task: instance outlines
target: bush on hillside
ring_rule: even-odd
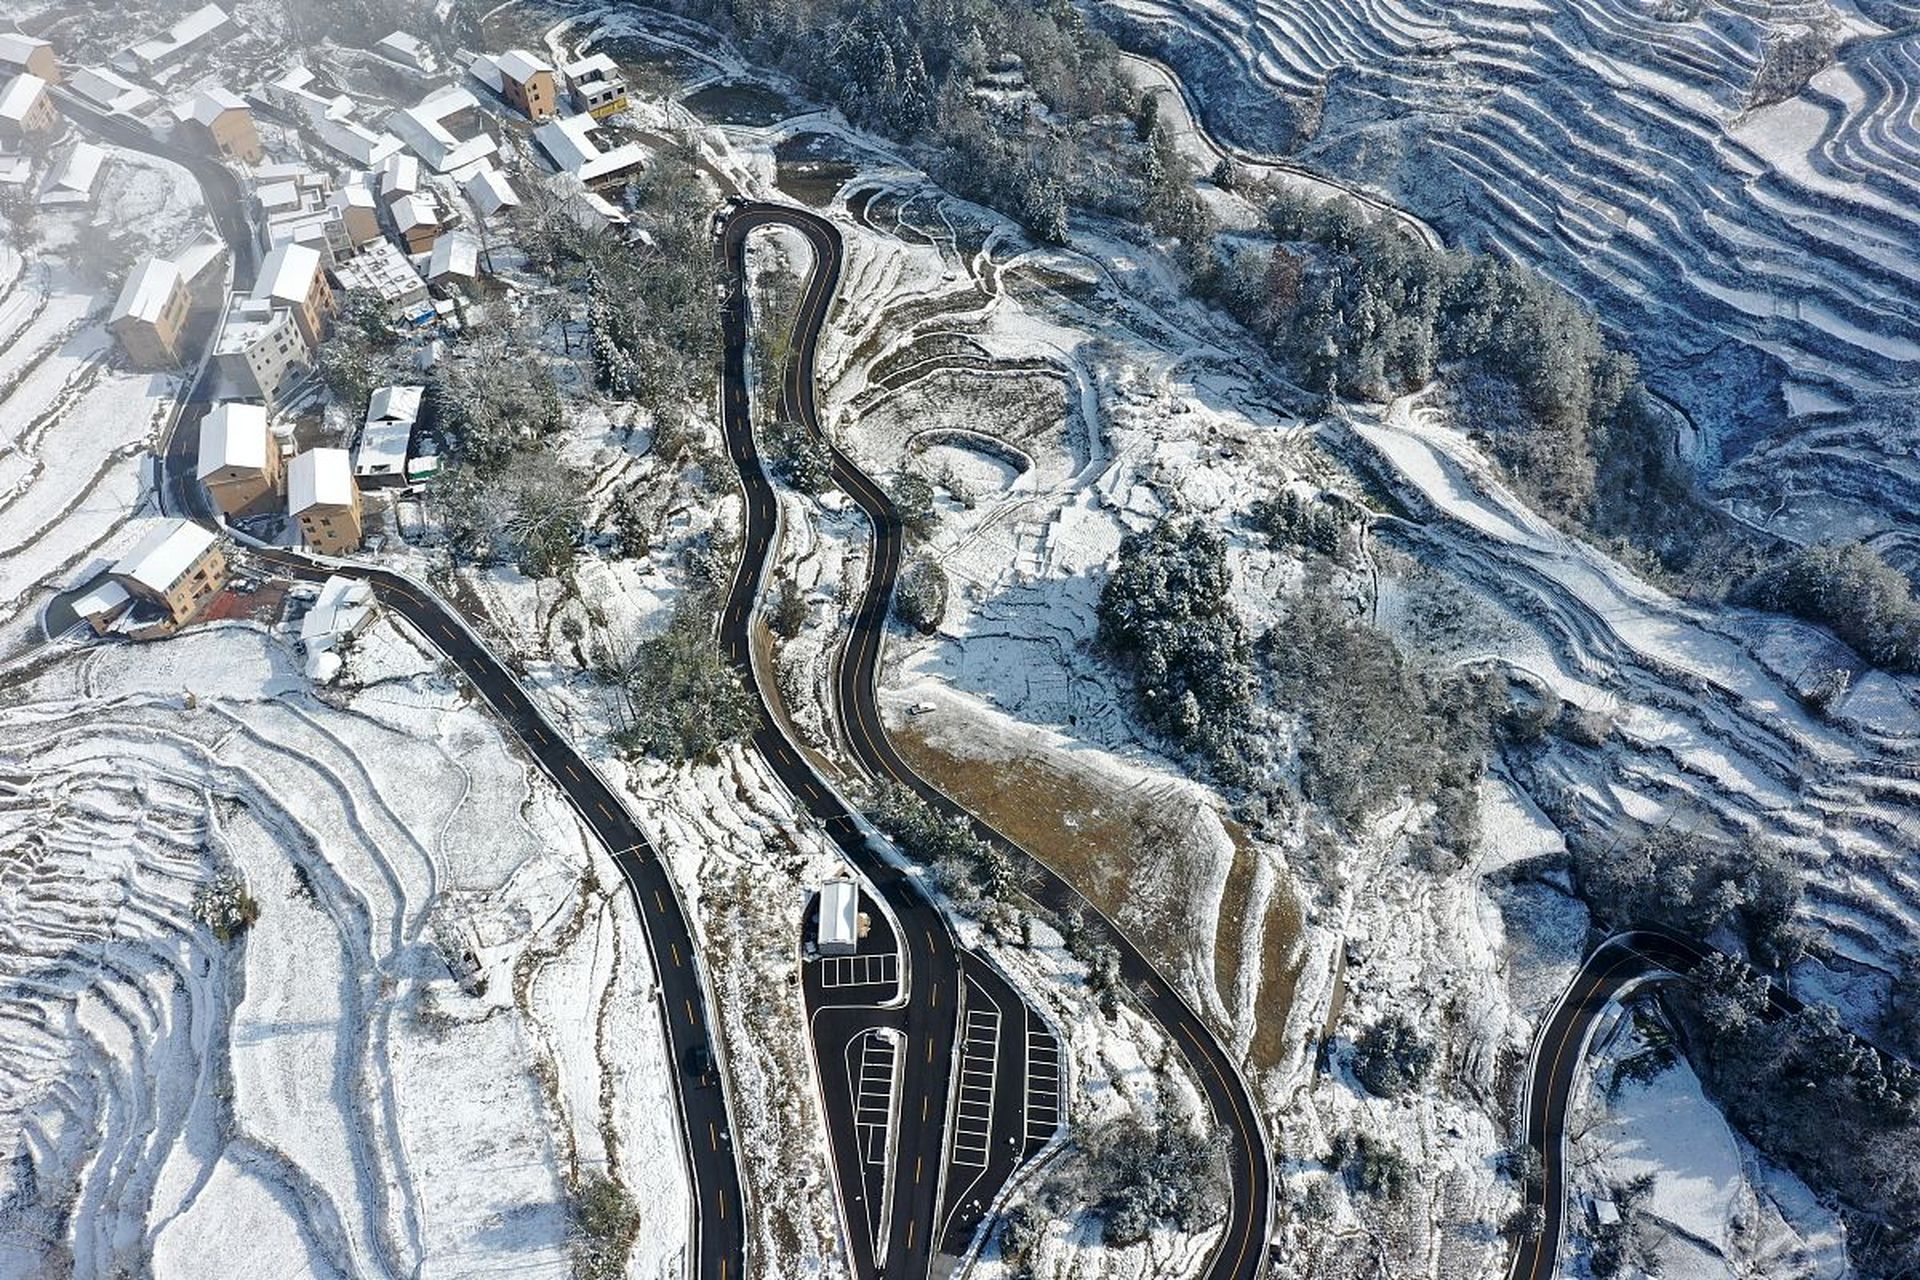
[[[1739,595],[1744,602],[1826,626],[1867,661],[1888,671],[1920,672],[1920,600],[1915,600],[1912,582],[1861,542],[1809,545],[1746,582]]]

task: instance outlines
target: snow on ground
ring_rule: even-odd
[[[1596,1050],[1585,1073],[1570,1124],[1573,1197],[1570,1203],[1569,1237],[1583,1247],[1596,1219],[1595,1201],[1617,1206],[1621,1190],[1640,1178],[1651,1178],[1651,1187],[1628,1213],[1654,1253],[1659,1275],[1676,1280],[1730,1280],[1762,1274],[1773,1280],[1839,1280],[1850,1275],[1842,1225],[1795,1176],[1767,1163],[1729,1127],[1684,1059],[1669,1063],[1647,1082],[1615,1078],[1621,1065],[1668,1043],[1668,1032],[1650,1006],[1635,1004],[1630,1012],[1617,1009],[1596,1034]],[[1572,1258],[1561,1273],[1572,1274]]]
[[[382,622],[355,649],[344,692],[323,701],[305,690],[288,633],[222,623],[154,645],[54,645],[15,665],[0,731],[6,840],[18,849],[4,873],[11,977],[0,1011],[12,1046],[2,1096],[10,1214],[0,1268],[28,1275],[46,1258],[70,1255],[76,1274],[208,1275],[248,1257],[313,1274],[568,1274],[567,1180],[610,1159],[602,1135],[618,1135],[620,1172],[645,1214],[632,1275],[678,1274],[687,1205],[653,984],[632,903],[557,794],[505,743],[489,718],[437,673],[436,654]],[[222,867],[239,874],[258,906],[258,922],[227,944],[195,922],[194,894]]]

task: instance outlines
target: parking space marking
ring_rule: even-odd
[[[897,982],[897,955],[889,952],[883,954],[823,957],[821,961],[821,985],[824,989],[885,984],[891,986]]]
[[[996,1061],[1000,1030],[1000,1012],[993,1007],[968,1007],[964,1021],[958,1097],[951,1145],[953,1166],[978,1169],[986,1167],[991,1141],[991,1123],[997,1074]]]
[[[891,1121],[897,1049],[893,1039],[868,1030],[861,1037],[858,1077],[855,1082],[855,1128],[862,1161],[867,1165],[880,1166],[885,1164],[889,1126]]]
[[[1025,1137],[1028,1142],[1050,1140],[1058,1127],[1061,1113],[1061,1072],[1059,1047],[1051,1031],[1030,1025],[1027,1034],[1027,1091]]]

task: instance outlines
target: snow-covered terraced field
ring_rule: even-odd
[[[1675,4],[1641,0],[1466,0],[1110,0],[1106,6],[1166,54],[1205,103],[1213,130],[1252,150],[1290,150],[1327,173],[1368,183],[1426,218],[1457,244],[1502,248],[1591,300],[1642,356],[1655,387],[1685,406],[1703,432],[1702,464],[1738,509],[1793,536],[1868,535],[1898,525],[1886,549],[1912,557],[1920,495],[1907,413],[1920,367],[1920,129],[1913,114],[1920,87],[1920,7],[1909,3]],[[1841,48],[1796,98],[1751,110],[1747,104],[1768,46],[1812,25],[1833,34]],[[1836,438],[1842,416],[1875,420],[1878,439]]]
[[[238,624],[192,631],[162,645],[60,648],[8,671],[0,728],[0,1037],[1,1275],[70,1274],[460,1276],[499,1271],[556,1278],[570,1273],[565,1179],[612,1163],[644,1212],[632,1275],[677,1276],[688,1211],[651,973],[632,904],[556,793],[508,747],[486,716],[439,676],[431,653],[383,623],[354,652],[360,688],[326,703],[307,693],[284,642]],[[195,920],[194,897],[222,866],[239,872],[259,906],[258,923],[225,944]]]

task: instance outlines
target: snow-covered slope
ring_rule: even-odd
[[[1641,354],[1656,388],[1682,403],[1702,430],[1702,463],[1739,511],[1797,537],[1882,534],[1888,551],[1912,560],[1920,489],[1907,403],[1920,373],[1920,185],[1913,106],[1920,65],[1920,8],[1906,3],[1697,4],[1631,0],[1466,0],[1111,0],[1105,7],[1163,50],[1206,104],[1214,130],[1255,150],[1292,149],[1323,171],[1369,183],[1427,218],[1455,243],[1508,250],[1594,302]],[[1811,28],[1830,33],[1841,49],[1796,98],[1751,110],[1747,105],[1768,46]]]

